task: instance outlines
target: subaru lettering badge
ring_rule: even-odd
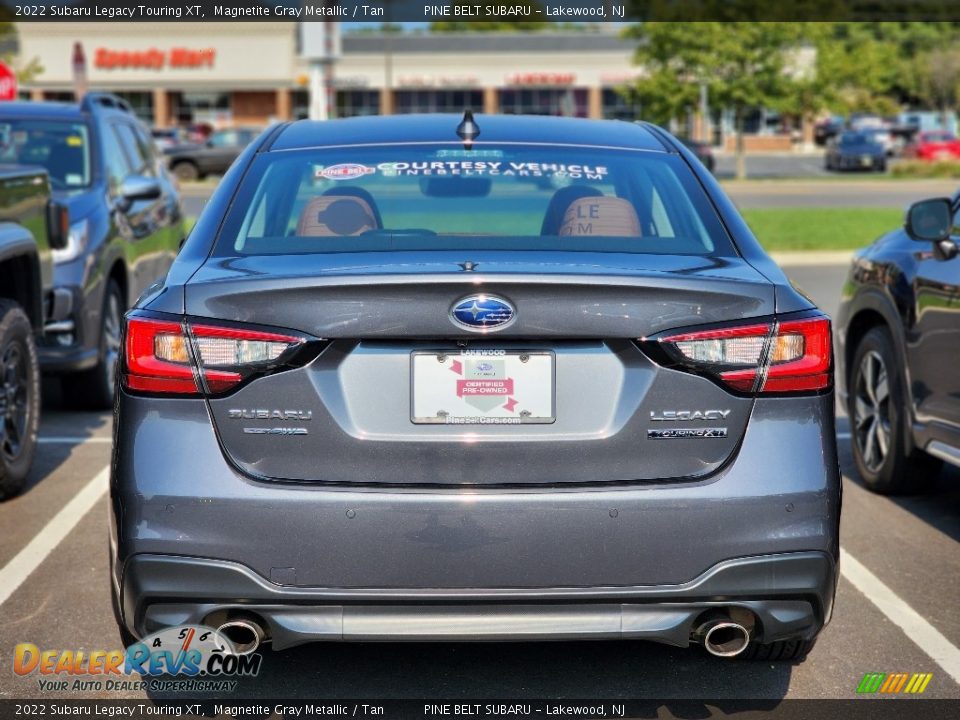
[[[486,332],[503,329],[515,319],[516,314],[513,306],[507,300],[492,295],[478,294],[468,296],[456,302],[450,310],[450,316],[454,324],[471,331]]]

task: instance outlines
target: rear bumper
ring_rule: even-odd
[[[122,574],[123,615],[128,628],[140,637],[169,626],[204,622],[210,614],[241,613],[258,618],[275,650],[313,641],[425,641],[613,639],[645,639],[682,647],[687,646],[703,615],[735,608],[751,612],[758,619],[754,637],[763,643],[798,637],[810,639],[820,631],[831,613],[836,581],[836,564],[826,553],[812,552],[733,559],[718,564],[688,583],[670,586],[502,589],[344,589],[287,587],[269,582],[240,564],[193,558],[141,554],[129,559]]]
[[[838,168],[844,170],[874,170],[885,164],[885,157],[872,157],[869,161],[863,160],[860,156],[850,157],[845,156],[838,159]]]
[[[815,633],[830,616],[839,548],[840,481],[833,422],[833,395],[757,400],[738,453],[720,472],[696,481],[566,486],[425,488],[261,482],[237,472],[224,458],[203,401],[131,397],[120,391],[111,484],[113,578],[129,628],[139,634],[236,606],[264,614],[280,647],[312,639],[459,638],[540,637],[644,637],[685,644],[690,623],[713,603],[749,603],[764,625],[764,639],[778,636],[780,626],[797,635]],[[779,602],[805,602],[807,607],[781,606]]]

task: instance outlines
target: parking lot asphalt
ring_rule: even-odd
[[[315,644],[277,653],[266,648],[260,677],[241,680],[235,698],[652,698],[663,699],[750,698],[774,703],[783,698],[850,698],[866,672],[933,672],[924,698],[960,698],[960,471],[947,469],[930,495],[892,499],[872,495],[862,487],[851,464],[848,423],[841,413],[838,425],[844,483],[844,503],[841,539],[845,559],[834,616],[811,655],[803,664],[749,663],[714,659],[695,647],[685,650],[638,642],[431,644]],[[71,412],[59,406],[55,385],[48,384],[41,431],[41,445],[26,493],[0,506],[0,698],[143,698],[145,691],[49,692],[39,690],[37,675],[19,677],[11,671],[14,646],[25,641],[47,648],[93,651],[119,649],[121,644],[111,611],[108,580],[106,472],[110,457],[110,413]],[[841,265],[788,267],[795,281],[830,313],[834,311],[845,268]],[[784,472],[774,461],[765,472]]]

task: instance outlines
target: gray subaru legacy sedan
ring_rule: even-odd
[[[142,297],[126,319],[116,414],[112,484],[112,578],[116,613],[124,635],[140,637],[185,623],[216,627],[244,653],[268,642],[277,650],[313,641],[643,639],[683,647],[697,643],[716,656],[771,660],[804,658],[831,615],[837,578],[840,487],[835,436],[830,323],[769,259],[709,172],[681,143],[654,125],[467,113],[289,123],[270,128],[244,151],[218,186],[164,282]]]

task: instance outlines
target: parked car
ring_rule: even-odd
[[[953,371],[960,343],[960,268],[956,240],[960,223],[960,194],[951,199],[938,199],[919,202],[909,209],[905,227],[891,231],[855,256],[845,285],[837,322],[837,360],[841,399],[851,419],[851,445],[858,472],[866,487],[881,494],[916,493],[928,488],[944,461],[960,466],[960,382]]]
[[[955,160],[960,159],[960,141],[952,134],[947,131],[934,131],[920,132],[915,137],[913,141],[904,148],[903,157],[928,161]]]
[[[870,113],[852,113],[848,120],[848,127],[851,131],[860,132],[867,130],[889,129],[892,125],[891,121],[887,120],[880,116]]]
[[[897,143],[892,132],[884,127],[879,128],[869,128],[861,131],[873,142],[880,145],[883,149],[886,156],[889,157],[894,155],[897,148]]]
[[[922,132],[938,130],[945,131],[956,136],[958,129],[956,113],[944,113],[937,111],[911,111],[900,114],[897,124],[900,128],[911,129],[915,132]]]
[[[845,118],[838,116],[833,116],[816,122],[814,128],[814,143],[819,146],[824,146],[832,139],[845,130]]]
[[[158,151],[162,152],[170,148],[176,147],[184,143],[185,133],[181,128],[175,127],[171,128],[151,128],[151,135]]]
[[[69,402],[94,409],[112,406],[115,364],[120,344],[121,317],[132,301],[166,272],[185,234],[176,184],[158,158],[149,133],[123,100],[109,94],[89,93],[80,104],[37,102],[0,103],[0,138],[8,138],[0,151],[0,161],[39,165],[47,170],[54,198],[68,208],[70,225],[66,246],[53,252],[53,285],[59,309],[55,317],[48,318],[38,352],[43,372],[63,375],[63,388]]]
[[[165,149],[164,153],[170,168],[181,181],[192,181],[203,178],[211,174],[223,174],[245,148],[258,134],[259,130],[248,128],[233,128],[214,131],[204,143],[187,143]]]
[[[52,202],[48,178],[43,168],[5,165],[0,165],[0,501],[16,494],[23,488],[35,454],[40,412],[40,372],[35,338],[42,333],[45,318],[58,309],[52,287],[53,276],[51,251],[62,247],[66,239],[66,209]],[[0,144],[10,142],[11,138],[0,136]]]
[[[209,122],[188,122],[184,128],[187,143],[202,144],[206,142],[215,129]]]
[[[715,160],[712,149],[709,143],[687,139],[688,138],[680,138],[680,140],[704,165],[712,174],[715,170]]]
[[[248,147],[220,182],[163,284],[141,298],[126,320],[111,483],[113,598],[122,631],[140,637],[174,624],[199,623],[218,629],[247,653],[268,640],[277,650],[309,641],[642,638],[685,647],[693,640],[715,655],[768,661],[803,658],[831,614],[837,574],[840,481],[834,428],[830,322],[769,259],[715,179],[684,145],[654,125],[528,116],[475,116],[468,113],[290,122],[268,130]]]
[[[825,159],[825,169],[837,171],[850,170],[864,170],[882,172],[886,171],[886,152],[883,146],[874,139],[869,132],[844,132],[828,144]]]

